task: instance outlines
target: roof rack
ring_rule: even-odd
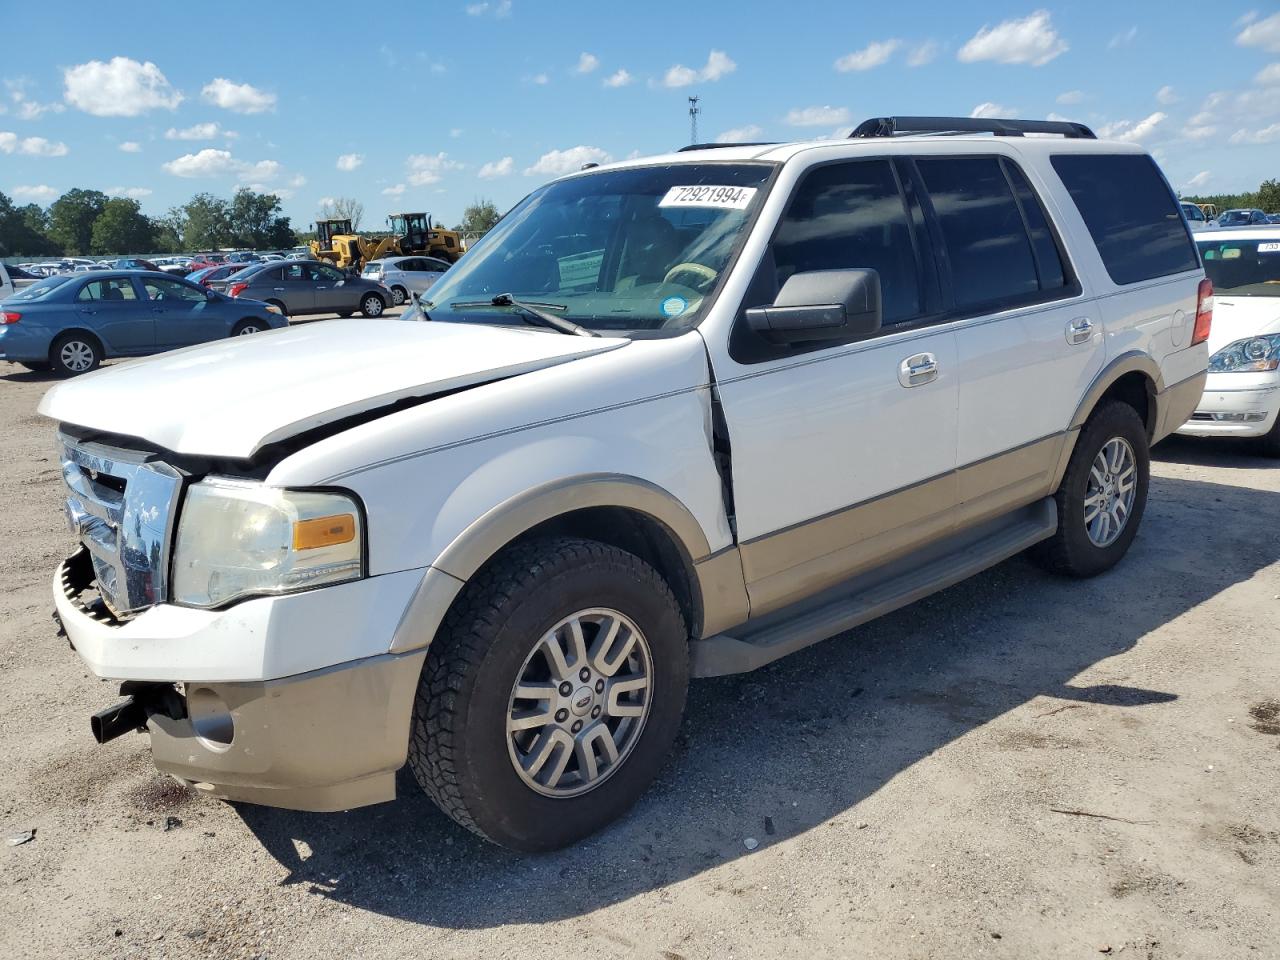
[[[679,148],[676,152],[685,152],[712,149],[739,147],[745,147],[768,146],[777,145],[773,142],[734,142],[732,143],[695,143]]]
[[[935,133],[948,134],[978,132],[991,133],[997,136],[1023,136],[1028,133],[1057,134],[1067,138],[1096,139],[1094,132],[1087,126],[1078,122],[1061,121],[950,117],[897,116],[872,118],[863,122],[852,131],[850,138],[890,137],[901,134],[920,133]]]

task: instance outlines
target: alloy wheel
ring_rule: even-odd
[[[1137,491],[1137,463],[1134,451],[1129,442],[1121,437],[1113,437],[1104,444],[1095,457],[1090,469],[1084,500],[1084,521],[1090,541],[1097,547],[1108,547],[1118,539],[1129,521]]]

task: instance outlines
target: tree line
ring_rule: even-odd
[[[279,196],[240,188],[229,200],[203,192],[157,218],[146,216],[135,199],[108,196],[100,191],[75,188],[63,194],[45,209],[34,203],[19,206],[0,192],[0,256],[48,257],[52,256],[145,253],[169,253],[220,248],[287,249],[298,242],[289,218],[283,215]]]
[[[1233,194],[1224,194],[1185,196],[1182,199],[1199,204],[1213,203],[1219,211],[1242,208],[1250,209],[1257,208],[1269,213],[1280,212],[1280,180],[1270,179],[1263,182],[1256,191]]]

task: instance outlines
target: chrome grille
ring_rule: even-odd
[[[80,538],[92,562],[98,593],[114,614],[123,617],[163,601],[167,597],[169,557],[172,530],[182,478],[176,469],[155,459],[153,455],[75,439],[59,433],[59,451],[64,482],[68,490],[65,506],[69,528]]]

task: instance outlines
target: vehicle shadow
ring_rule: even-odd
[[[1140,711],[1177,698],[1172,692],[1107,683],[1091,686],[1074,680],[1081,672],[1134,646],[1152,631],[1280,558],[1280,542],[1256,533],[1280,523],[1280,493],[1180,479],[1154,478],[1144,526],[1127,559],[1115,570],[1087,582],[1055,578],[1020,557],[908,608],[751,674],[694,682],[681,737],[658,782],[623,821],[567,851],[537,856],[514,854],[478,840],[438,812],[402,770],[398,801],[340,815],[307,814],[240,805],[237,811],[271,856],[290,872],[284,883],[305,883],[334,900],[367,910],[441,928],[476,928],[551,921],[579,915],[688,878],[747,853],[746,836],[766,846],[846,815],[897,775],[951,742],[1038,697],[1036,713],[1079,701],[1113,710]]]
[[[4,381],[16,383],[54,383],[64,378],[50,371],[31,371],[16,364],[9,364],[7,368],[0,368],[0,381]]]
[[[1249,439],[1228,439],[1193,437],[1173,435],[1164,440],[1151,451],[1153,460],[1199,466],[1212,466],[1219,469],[1269,469],[1280,467],[1280,459],[1262,454],[1259,442]]]

